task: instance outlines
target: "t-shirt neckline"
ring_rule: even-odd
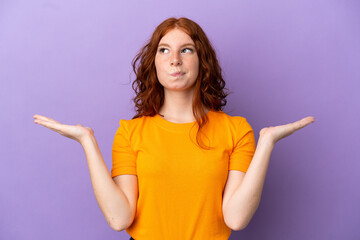
[[[196,124],[196,121],[191,122],[187,123],[177,123],[169,121],[163,118],[158,114],[154,115],[153,119],[156,123],[169,130],[179,132],[184,132],[185,130],[189,130],[192,126]],[[212,110],[209,110],[206,114],[206,116],[210,117],[208,116],[211,114]]]

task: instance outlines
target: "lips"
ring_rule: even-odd
[[[174,72],[176,73],[173,73],[170,75],[176,77],[184,75],[184,72]]]

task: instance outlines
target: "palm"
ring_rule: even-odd
[[[84,127],[80,124],[74,125],[70,125],[62,124],[59,122],[53,119],[44,116],[38,115],[34,115],[34,122],[50,129],[59,133],[64,136],[75,140],[80,143],[81,143],[85,136],[89,134],[93,134],[93,130],[91,128],[85,127]]]
[[[314,117],[309,116],[298,121],[291,123],[283,125],[281,125],[273,127],[268,127],[261,129],[260,133],[260,137],[264,137],[272,139],[271,140],[274,144],[278,141],[290,135],[296,131],[301,129],[313,122],[315,121]]]

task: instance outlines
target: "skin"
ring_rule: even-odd
[[[109,173],[102,157],[94,135],[94,131],[90,127],[85,127],[80,124],[74,125],[67,125],[50,118],[36,114],[34,116],[34,123],[41,125],[59,133],[80,143],[84,149],[87,159],[92,183],[97,201],[106,219],[111,227],[117,231],[122,231],[131,225],[135,215],[137,194],[137,178],[133,175],[124,175],[118,176],[119,180],[123,179],[123,183],[116,186]],[[235,170],[230,170],[224,191],[222,208],[225,222],[228,227],[235,231],[243,230],[249,223],[256,211],[259,205],[271,154],[274,147],[275,143],[314,122],[314,117],[307,117],[298,121],[273,127],[272,126],[261,129],[259,138],[254,156],[246,173]],[[125,177],[133,177],[129,180]],[[122,185],[122,190],[118,187]],[[131,193],[136,190],[136,194]]]
[[[155,63],[156,71],[159,82],[164,88],[164,94],[165,96],[164,103],[159,112],[163,115],[166,120],[177,123],[195,122],[192,109],[192,101],[194,93],[194,87],[199,71],[199,60],[194,43],[190,36],[183,31],[175,28],[163,36],[159,42],[157,52],[155,58]],[[170,75],[170,74],[178,71],[182,71],[184,75],[176,77]],[[205,113],[209,110],[205,109]]]
[[[177,29],[172,29],[160,40],[155,59],[156,72],[160,84],[164,87],[165,99],[160,111],[166,120],[177,123],[185,123],[195,121],[192,110],[192,100],[194,93],[194,86],[199,70],[199,59],[192,39],[184,31]],[[253,216],[258,207],[272,150],[278,141],[288,136],[314,122],[315,118],[310,116],[284,125],[265,127],[259,133],[259,138],[253,159],[246,174],[240,171],[230,170],[223,197],[223,206],[224,219],[227,226],[236,231],[245,228]],[[121,230],[131,225],[132,220],[113,220],[123,218],[124,211],[130,216],[125,219],[133,219],[135,212],[136,195],[128,194],[131,190],[116,192],[119,190],[111,179],[96,142],[93,129],[79,125],[67,125],[45,116],[34,114],[34,122],[80,143],[84,148],[87,158],[94,191],[100,207],[109,223],[114,229]],[[136,187],[136,176],[126,175],[135,178],[125,183],[122,189]],[[176,78],[169,74],[181,71],[185,74]],[[124,194],[127,194],[127,199],[124,203]],[[107,186],[106,191],[103,186]],[[186,46],[183,44],[191,44]],[[128,209],[132,209],[129,213]]]
[[[256,211],[259,205],[266,175],[272,151],[276,143],[280,140],[288,136],[314,122],[314,118],[310,116],[295,122],[273,127],[268,127],[261,129],[259,138],[253,158],[246,173],[241,171],[233,170],[229,171],[227,182],[223,194],[223,210],[224,220],[228,227],[235,231],[243,230],[249,223]]]
[[[74,140],[81,144],[87,136],[95,134],[92,128],[82,126],[81,124],[73,125],[69,125],[63,124],[55,120],[48,117],[37,114],[33,115],[34,123],[41,125],[50,129],[64,136]],[[315,121],[314,117],[310,116],[297,121],[283,125],[276,126],[266,127],[261,130],[259,134],[262,138],[266,138],[266,140],[271,142],[273,145],[280,140],[303,128],[311,123]]]

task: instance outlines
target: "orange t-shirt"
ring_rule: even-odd
[[[244,117],[228,115],[222,111],[215,111],[211,110],[207,114],[209,121],[202,129],[206,136],[201,134],[202,143],[215,149],[206,150],[199,147],[196,143],[196,134],[198,127],[196,122],[188,123],[175,123],[165,120],[159,114],[152,117],[146,116],[129,120],[121,119],[119,127],[114,138],[112,153],[113,164],[111,171],[111,177],[126,174],[137,175],[138,179],[139,194],[135,218],[132,225],[125,231],[136,240],[228,240],[232,230],[225,224],[222,211],[222,197],[229,170],[247,171],[255,151],[255,140],[253,130]]]

